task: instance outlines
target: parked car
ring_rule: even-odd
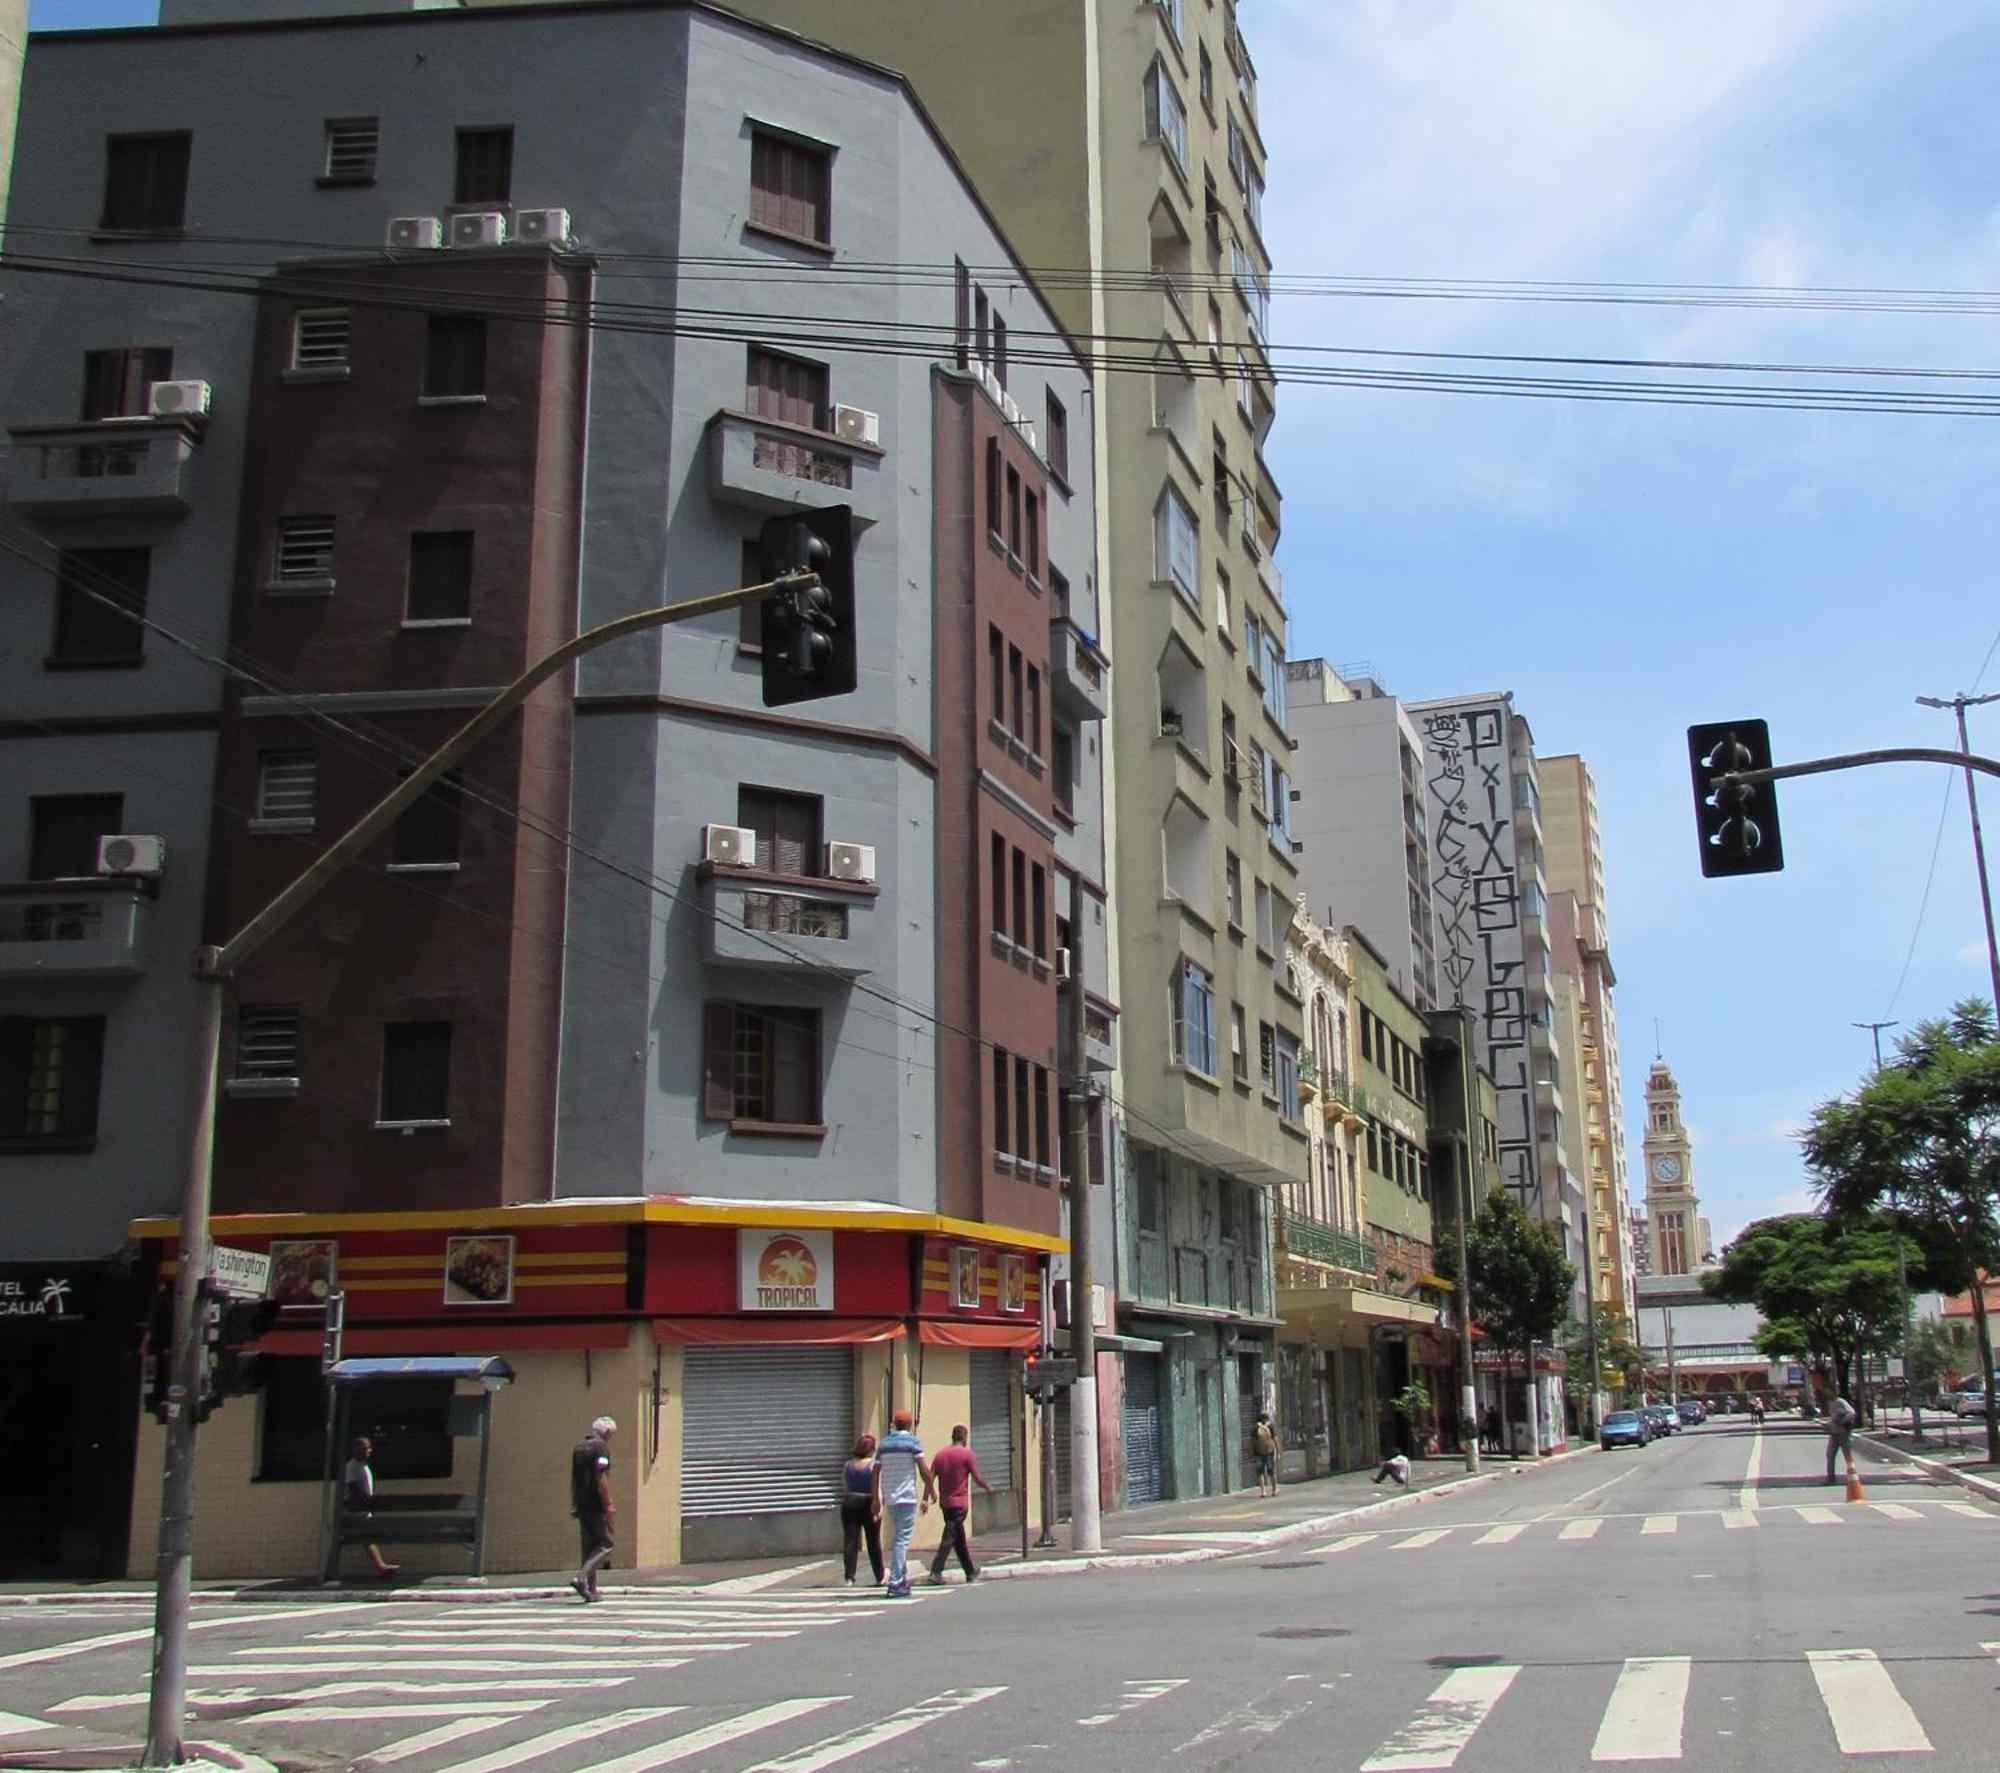
[[[1677,1411],[1670,1405],[1656,1403],[1644,1406],[1642,1413],[1651,1425],[1656,1436],[1667,1436],[1677,1431],[1681,1425]]]
[[[1709,1412],[1703,1402],[1698,1399],[1689,1398],[1677,1401],[1676,1409],[1684,1425],[1697,1425],[1707,1420]]]
[[[1978,1375],[1974,1374],[1961,1380],[1957,1389],[1945,1395],[1943,1405],[1959,1417],[1984,1416],[1986,1405],[1986,1389]],[[2000,1372],[1992,1375],[1996,1383],[2000,1383]]]
[[[1600,1446],[1607,1451],[1616,1446],[1628,1446],[1643,1447],[1652,1439],[1641,1412],[1635,1410],[1621,1410],[1608,1413],[1603,1419],[1600,1429]]]

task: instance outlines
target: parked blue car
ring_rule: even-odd
[[[1645,1422],[1638,1411],[1622,1410],[1607,1414],[1603,1419],[1600,1430],[1600,1444],[1604,1451],[1623,1444],[1638,1447],[1646,1445],[1650,1437]]]

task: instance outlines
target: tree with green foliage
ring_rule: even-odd
[[[1993,1342],[1984,1290],[1984,1277],[2000,1271],[2000,1049],[1990,1005],[1970,998],[1954,1006],[1949,1015],[1924,1021],[1897,1043],[1897,1053],[1850,1096],[1836,1098],[1817,1109],[1803,1142],[1806,1161],[1828,1211],[1848,1219],[1888,1204],[1927,1254],[1931,1285],[1971,1295],[1979,1371],[1993,1371]],[[2000,1417],[1989,1386],[1985,1418],[1988,1460],[2000,1461]]]
[[[1968,1322],[1953,1320],[1945,1322],[1925,1321],[1916,1327],[1911,1340],[1911,1379],[1919,1392],[1935,1393],[1948,1376],[1960,1377],[1977,1369],[1978,1355],[1972,1327]]]
[[[1832,1370],[1837,1391],[1851,1398],[1858,1357],[1894,1346],[1900,1338],[1907,1296],[1897,1279],[1896,1228],[1881,1214],[1851,1226],[1819,1214],[1793,1214],[1753,1222],[1728,1246],[1720,1268],[1703,1276],[1703,1291],[1722,1301],[1753,1304],[1765,1321],[1757,1346],[1775,1359],[1799,1357]]]
[[[1513,1355],[1518,1353],[1527,1361],[1530,1384],[1533,1378],[1531,1351],[1535,1344],[1553,1341],[1566,1317],[1577,1271],[1563,1255],[1556,1226],[1531,1221],[1515,1197],[1505,1187],[1491,1190],[1474,1214],[1466,1247],[1471,1316],[1486,1338],[1501,1350],[1503,1367],[1501,1401],[1505,1438],[1511,1444],[1511,1424],[1505,1423]],[[1456,1270],[1455,1227],[1439,1241],[1444,1272]]]
[[[1617,1372],[1619,1386],[1629,1394],[1635,1385],[1643,1380],[1644,1351],[1631,1339],[1628,1322],[1620,1311],[1608,1305],[1598,1305],[1595,1310],[1598,1360],[1603,1373]],[[1563,1328],[1562,1339],[1570,1371],[1574,1374],[1588,1373],[1590,1369],[1590,1339],[1587,1325],[1572,1318]]]

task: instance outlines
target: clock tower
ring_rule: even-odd
[[[1692,1183],[1690,1146],[1680,1111],[1679,1088],[1665,1059],[1656,1055],[1645,1086],[1646,1122],[1643,1143],[1652,1274],[1683,1275],[1699,1270],[1705,1263],[1704,1232]]]

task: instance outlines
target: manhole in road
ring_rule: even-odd
[[[1435,1656],[1427,1659],[1427,1666],[1449,1669],[1491,1666],[1502,1662],[1503,1658],[1497,1654],[1483,1654],[1447,1655]]]
[[[1320,1567],[1312,1560],[1291,1560],[1289,1561],[1269,1561],[1260,1563],[1256,1567],[1265,1570],[1283,1571],[1309,1569]]]
[[[1353,1635],[1349,1629],[1326,1626],[1301,1626],[1275,1627],[1259,1634],[1263,1638],[1285,1640],[1334,1639]]]

